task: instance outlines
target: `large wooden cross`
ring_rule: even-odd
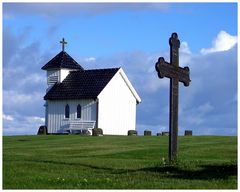
[[[62,51],[64,51],[65,45],[66,43],[67,45],[67,43],[63,37],[62,41],[59,42],[62,44]]]
[[[190,75],[190,71],[188,67],[184,67],[184,68],[179,67],[179,55],[180,41],[179,41],[177,33],[172,33],[172,34],[169,40],[170,50],[170,63],[166,62],[163,57],[159,58],[157,64],[156,62],[155,68],[158,73],[158,77],[161,78],[167,77],[170,78],[170,106],[169,133],[170,131],[169,138],[169,160],[171,161],[176,160],[177,156],[178,147],[178,143],[177,139],[178,135],[178,106],[179,86],[179,82],[183,82],[184,86],[189,86],[190,80],[191,82],[189,75]]]

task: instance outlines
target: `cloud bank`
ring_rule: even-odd
[[[179,133],[183,134],[185,129],[192,129],[195,135],[237,135],[237,102],[236,98],[237,92],[237,45],[236,36],[232,36],[224,31],[220,31],[214,41],[213,47],[209,48],[204,48],[198,53],[193,54],[187,42],[182,42],[180,50],[180,66],[189,66],[191,73],[190,77],[192,81],[187,88],[180,84]],[[138,107],[137,127],[141,134],[146,129],[152,129],[154,134],[158,131],[165,131],[168,126],[169,104],[169,78],[158,79],[154,67],[159,56],[164,56],[169,62],[169,51],[163,51],[165,52],[153,53],[148,54],[143,52],[120,53],[108,58],[98,58],[91,64],[97,68],[105,65],[106,67],[117,66],[122,66],[134,86],[142,98],[142,102]],[[202,50],[205,50],[204,54]],[[88,63],[83,64],[88,65]]]
[[[179,127],[179,133],[182,135],[185,129],[192,129],[195,135],[219,134],[226,135],[237,135],[237,37],[231,35],[225,31],[220,31],[213,41],[212,47],[208,48],[202,48],[199,53],[192,53],[190,45],[186,42],[181,42],[180,55],[180,64],[182,67],[188,65],[192,74],[190,76],[192,81],[189,87],[180,86]],[[44,123],[44,102],[43,97],[45,93],[46,85],[46,77],[44,71],[39,69],[53,56],[50,50],[40,50],[41,42],[36,41],[28,42],[28,39],[24,32],[26,30],[31,34],[31,29],[25,29],[16,34],[9,28],[5,28],[3,33],[3,131],[4,135],[25,134],[36,134],[38,127]],[[155,64],[159,56],[164,56],[165,60],[169,61],[169,50],[165,50],[160,52],[148,53],[142,51],[122,52],[106,57],[97,57],[91,56],[87,58],[79,58],[77,61],[85,68],[94,68],[117,67],[122,66],[127,75],[141,97],[143,102],[137,107],[137,129],[141,134],[146,129],[152,130],[154,134],[158,132],[168,130],[169,92],[169,81],[167,78],[163,79],[159,79],[155,71]]]
[[[166,3],[4,3],[3,5],[4,13],[3,17],[6,19],[10,19],[17,15],[39,15],[43,17],[48,18],[57,16],[61,16],[63,14],[70,16],[78,14],[83,15],[92,16],[124,10],[125,11],[162,11],[160,12],[167,11],[170,7],[170,5]]]

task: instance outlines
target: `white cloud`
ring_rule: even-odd
[[[16,113],[14,119],[10,121],[4,119],[3,124],[3,134],[6,135],[32,135],[36,134],[39,127],[40,126],[44,124],[45,120],[43,117],[35,116],[26,116]]]
[[[143,87],[146,92],[153,92],[151,93],[155,92],[161,88],[168,88],[169,86],[169,79],[166,78],[162,79],[158,79],[153,73],[153,75],[148,77],[145,83],[145,87],[144,85]]]
[[[26,121],[30,123],[36,123],[34,122],[39,123],[44,123],[45,122],[45,118],[40,117],[36,116],[29,116],[25,117]]]
[[[11,28],[5,28],[4,31],[3,53],[4,57],[3,66],[3,114],[3,128],[4,134],[35,134],[39,126],[43,124],[44,119],[39,116],[44,115],[43,98],[45,92],[46,78],[44,74],[40,69],[43,59],[42,54],[39,48],[40,44],[34,42],[28,41],[31,33],[31,27],[27,27],[14,33]]]
[[[204,104],[199,106],[197,109],[197,111],[198,111],[202,114],[204,114],[212,111],[214,108],[209,102],[208,102]]]
[[[43,106],[44,102],[43,98],[44,94],[41,92],[36,92],[30,93],[32,92],[26,93],[22,93],[21,91],[15,90],[3,90],[3,110],[5,114],[12,115],[15,117],[15,114],[21,114],[22,117],[27,116],[33,115],[34,116],[38,116],[42,114],[44,114],[44,108]]]
[[[9,115],[7,115],[3,114],[3,120],[12,121],[14,120],[13,116]]]
[[[38,73],[34,73],[27,75],[27,76],[20,79],[19,78],[19,82],[18,85],[21,86],[27,86],[27,84],[31,84],[32,83],[37,85],[39,83],[44,83],[46,82],[46,78],[45,76]]]
[[[8,106],[11,105],[11,106],[22,105],[28,104],[32,103],[33,104],[40,99],[42,100],[43,95],[41,94],[43,93],[36,92],[29,94],[21,93],[17,91],[12,90],[8,91],[4,90],[3,91],[4,104]]]
[[[202,124],[204,121],[203,117],[202,117],[198,115],[187,115],[189,116],[185,117],[186,121],[187,122],[191,125],[195,125],[196,126]]]
[[[32,90],[33,88],[38,89],[39,86],[42,86],[41,87],[46,84],[46,76],[42,73],[40,73],[41,71],[38,73],[28,73],[21,68],[22,67],[18,67],[11,69],[10,67],[8,68],[4,68],[4,73],[3,75],[5,83],[4,85],[4,89],[8,89],[23,90],[30,89]],[[18,82],[16,83],[12,84],[14,83],[12,82]]]
[[[191,54],[191,52],[187,42],[181,42],[180,51],[182,53]]]
[[[216,52],[222,51],[226,51],[232,48],[237,42],[237,36],[232,36],[226,32],[224,31],[220,31],[216,38],[212,43],[212,47],[210,48],[202,48],[200,52],[205,55],[206,54]]]
[[[96,58],[92,57],[88,57],[90,58],[85,58],[84,61],[87,62],[92,62],[96,61]]]
[[[192,126],[197,126],[202,124],[207,120],[206,115],[212,111],[213,111],[214,107],[209,103],[211,102],[207,102],[195,108],[192,108],[188,111],[182,111],[181,117],[182,116],[184,116],[185,121]]]

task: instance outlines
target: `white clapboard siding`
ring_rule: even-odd
[[[93,100],[88,99],[90,100],[62,100],[54,101],[48,100],[47,109],[48,115],[47,122],[48,132],[51,133],[56,133],[63,132],[65,128],[66,128],[70,121],[96,121],[96,102]],[[65,107],[68,103],[70,109],[70,113],[69,118],[65,119]],[[81,106],[81,118],[77,120],[77,105],[80,104]]]
[[[136,109],[137,101],[140,102],[141,100],[135,91],[134,95],[133,93],[134,89],[131,90],[129,82],[127,79],[123,80],[126,76],[121,68],[115,75],[112,79],[103,90],[98,97],[98,127],[103,129],[103,134],[114,135],[127,135],[128,130],[134,130],[136,129],[135,125],[136,121]]]

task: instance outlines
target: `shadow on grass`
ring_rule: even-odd
[[[200,180],[219,179],[228,179],[228,177],[233,176],[237,176],[237,165],[229,164],[223,164],[219,165],[202,165],[196,170],[187,170],[173,166],[159,167],[155,167],[145,168],[141,169],[142,171],[160,173],[165,173],[167,177],[174,178],[184,179],[193,180]]]
[[[138,169],[117,169],[93,165],[78,163],[63,162],[48,160],[30,160],[33,162],[48,163],[58,165],[75,166],[79,166],[83,167],[97,170],[102,171],[107,171],[111,174],[126,174],[138,172],[150,172],[154,173],[161,174],[165,177],[170,178],[184,179],[191,180],[203,180],[218,179],[222,179],[226,180],[227,179],[231,176],[237,176],[237,164],[231,164],[209,165],[200,165],[197,170],[189,170],[175,166],[171,165],[167,166],[163,166],[149,167]]]

